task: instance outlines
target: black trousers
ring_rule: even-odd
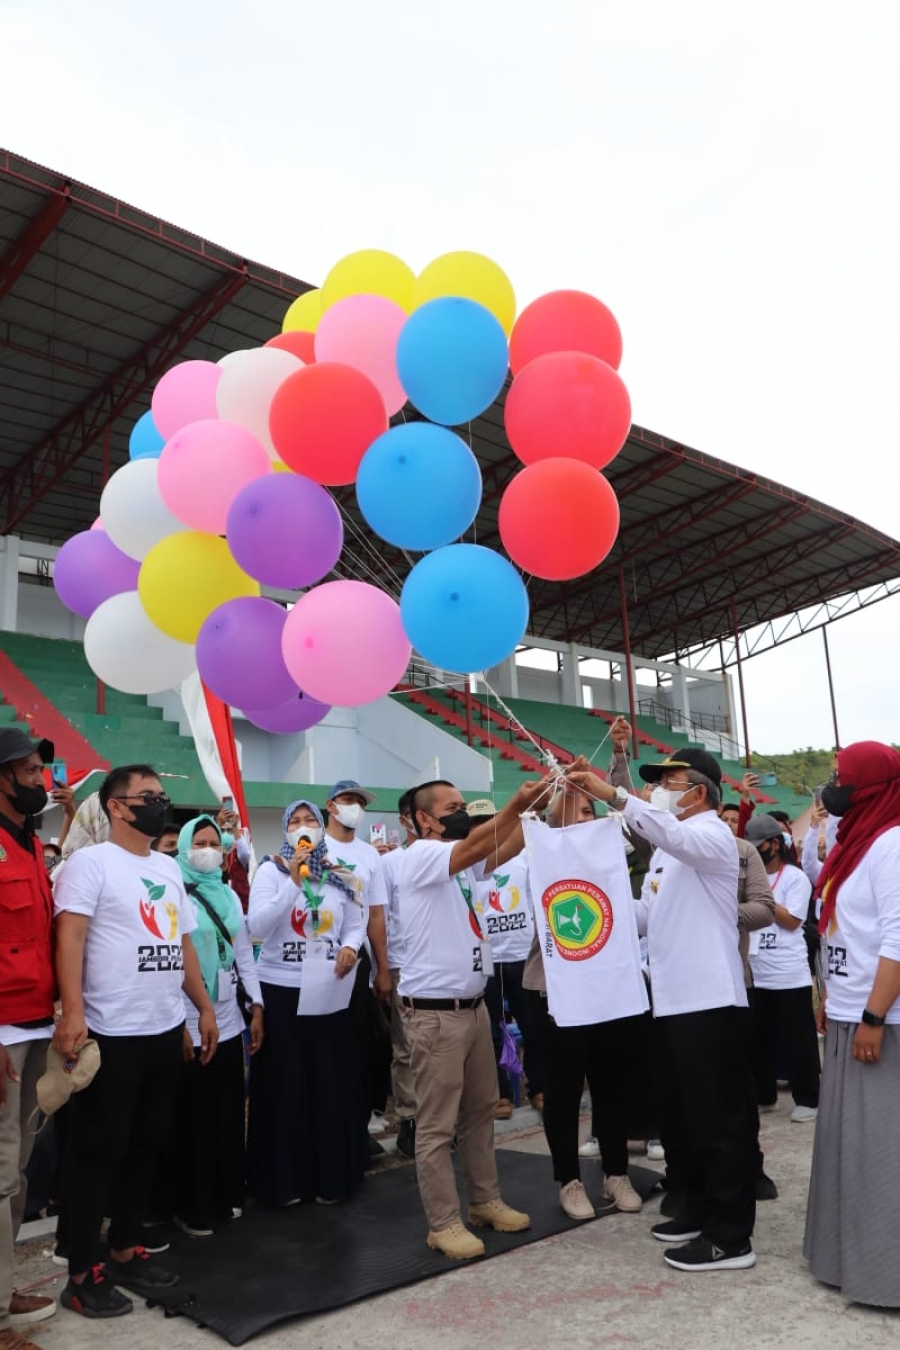
[[[172,1171],[177,1180],[173,1196],[174,1212],[193,1228],[216,1228],[231,1222],[233,1209],[244,1205],[245,1137],[244,1047],[242,1034],[218,1043],[215,1055],[207,1065],[201,1065],[196,1049],[194,1060],[182,1064],[173,1134]]]
[[[750,1061],[750,1013],[746,1008],[726,1007],[655,1018],[661,1083],[662,1137],[667,1163],[667,1188],[683,1198],[683,1211],[713,1243],[725,1248],[743,1245],[752,1233],[755,1220],[755,1178],[758,1156],[757,1133],[758,1123]]]
[[[579,1177],[578,1132],[580,1105],[584,1082],[587,1077],[591,1093],[593,1116],[605,1175],[619,1176],[627,1174],[628,1160],[627,1145],[628,1105],[626,1085],[640,1017],[629,1017],[585,1026],[559,1027],[547,1012],[543,1020],[542,1044],[546,1076],[543,1122],[553,1164],[555,1178],[562,1186]]]
[[[154,1169],[171,1127],[182,1063],[183,1025],[158,1035],[110,1037],[90,1031],[100,1049],[101,1065],[91,1085],[70,1098],[63,1170],[62,1202],[70,1272],[79,1275],[103,1260],[101,1226],[104,1215],[110,1215],[109,1249],[123,1249],[141,1244],[141,1222],[146,1218]]]
[[[523,988],[522,979],[525,961],[495,963],[495,972],[487,981],[485,1000],[490,1018],[495,1057],[498,1061],[498,1088],[500,1097],[511,1100],[513,1095],[509,1075],[506,1071],[499,1068],[499,1060],[502,1049],[502,1036],[498,1024],[504,1020],[504,1000],[508,1002],[510,1011],[521,1031],[523,1048],[523,1065],[530,1098],[545,1091],[545,1078],[540,1034],[541,1022],[541,996],[537,991]]]
[[[795,1104],[810,1107],[818,1107],[821,1069],[810,985],[795,988],[774,990],[755,987],[749,991],[752,1014],[752,1063],[757,1102],[761,1105],[774,1104],[777,1096],[776,1045],[782,1046]]]

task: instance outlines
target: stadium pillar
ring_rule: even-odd
[[[841,748],[836,711],[836,705],[827,635],[827,626],[823,625],[821,630],[823,639],[827,676],[834,732],[834,744],[836,750]]]
[[[731,604],[732,619],[741,706],[745,754],[744,759],[747,768],[751,768],[751,757],[745,696],[740,647],[740,634],[735,600],[732,599]]]
[[[466,720],[466,738],[467,744],[471,747],[473,742],[472,731],[472,704],[471,677],[466,675],[464,688],[465,698]]]
[[[17,614],[19,579],[19,536],[9,534],[0,540],[0,629],[10,632],[17,631]]]
[[[626,674],[628,689],[628,696],[629,718],[633,732],[632,755],[633,759],[637,759],[639,752],[635,699],[634,678],[630,640],[626,585],[623,565],[620,562],[619,569],[620,599]]]

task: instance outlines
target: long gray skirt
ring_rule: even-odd
[[[814,1145],[804,1247],[812,1275],[824,1283],[839,1288],[847,1299],[862,1304],[883,1307],[900,1307],[900,1257],[897,1244],[900,1231],[900,1026],[885,1026],[880,1063],[872,1065],[861,1064],[851,1057],[856,1024],[830,1021],[825,1044],[819,1108]]]

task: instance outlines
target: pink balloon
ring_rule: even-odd
[[[191,360],[176,365],[161,378],[153,392],[151,406],[153,422],[161,436],[167,440],[182,427],[197,420],[217,418],[216,390],[222,371],[216,363],[203,360]]]
[[[158,462],[158,481],[160,494],[166,506],[181,521],[192,529],[211,534],[225,534],[228,510],[236,496],[253,481],[274,471],[268,454],[257,438],[245,428],[235,423],[209,419],[194,422],[184,427],[166,442]]]
[[[403,676],[411,655],[411,646],[402,628],[399,606],[387,593],[365,582],[341,580],[319,585],[302,596],[286,618],[281,649],[290,675],[306,693],[324,702],[344,706],[357,706],[385,696]]]
[[[316,330],[314,344],[316,360],[338,362],[352,367],[366,375],[379,390],[389,415],[396,413],[408,400],[400,381],[396,363],[397,340],[408,315],[394,302],[379,295],[357,294],[342,299],[326,310]]]

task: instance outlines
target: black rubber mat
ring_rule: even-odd
[[[169,1315],[183,1315],[208,1328],[235,1346],[286,1320],[337,1308],[383,1292],[480,1262],[458,1263],[430,1250],[425,1244],[426,1228],[413,1167],[403,1167],[367,1179],[361,1195],[344,1206],[303,1205],[277,1211],[250,1207],[241,1219],[211,1239],[192,1239],[179,1232],[172,1235],[171,1250],[162,1259],[181,1274],[179,1286],[154,1300]],[[578,1226],[560,1210],[549,1157],[502,1149],[496,1154],[503,1196],[509,1203],[531,1214],[532,1228],[520,1234],[499,1234],[479,1229],[486,1246],[486,1259]],[[658,1172],[633,1166],[629,1173],[636,1188],[645,1198],[661,1179]],[[599,1165],[588,1162],[582,1172],[589,1193],[596,1203],[602,1177]]]

